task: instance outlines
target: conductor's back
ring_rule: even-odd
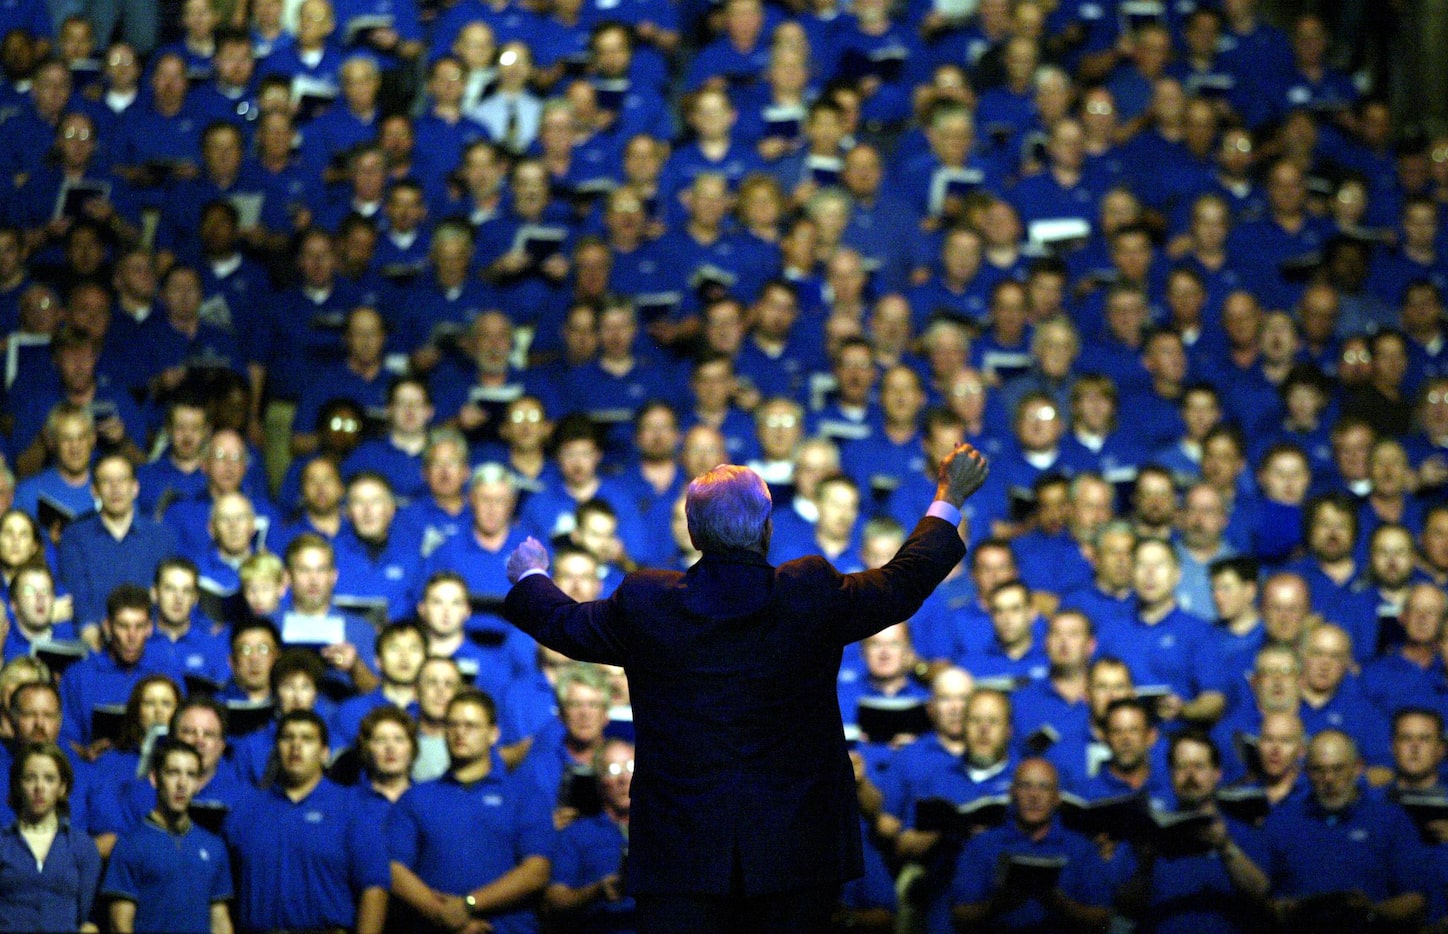
[[[519,579],[506,600],[507,617],[542,643],[577,659],[624,666],[629,679],[637,743],[627,877],[644,930],[708,930],[711,911],[740,925],[750,911],[752,929],[811,930],[810,906],[831,903],[840,883],[861,873],[859,819],[835,687],[843,646],[909,617],[965,553],[956,527],[959,505],[985,479],[986,463],[974,450],[964,446],[943,463],[938,498],[890,563],[877,570],[842,576],[820,557],[807,557],[773,568],[767,561],[770,495],[756,473],[728,464],[700,476],[689,487],[687,509],[691,537],[703,556],[689,571],[642,571],[629,575],[609,599],[579,605],[541,574],[547,554],[533,541],[510,557],[510,574]]]

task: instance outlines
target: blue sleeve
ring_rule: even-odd
[[[587,845],[587,840],[574,824],[558,835],[557,844],[552,855],[552,880],[575,889],[596,881],[584,877],[584,860],[580,849]]]
[[[948,898],[949,906],[978,903],[984,901],[993,889],[996,877],[995,852],[988,845],[990,838],[987,833],[975,837],[964,846],[957,861]]]
[[[515,840],[515,855],[517,863],[530,856],[550,857],[554,851],[557,833],[553,827],[549,803],[524,781],[515,781],[514,792],[518,799],[517,832]]]
[[[101,891],[105,896],[122,898],[135,902],[139,897],[139,887],[135,862],[138,855],[131,842],[132,838],[128,835],[120,838],[114,848],[104,876]]]
[[[75,858],[78,876],[78,900],[77,927],[88,922],[90,918],[95,897],[99,887],[101,871],[101,859],[95,844],[84,832],[72,831],[70,835],[70,842]]]
[[[230,900],[234,897],[233,882],[229,855],[225,846],[218,838],[215,854],[211,860],[212,878],[209,887],[209,900],[214,903],[220,901]]]

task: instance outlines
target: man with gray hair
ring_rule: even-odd
[[[526,541],[508,558],[508,575],[515,583],[504,607],[509,620],[544,644],[577,659],[624,666],[629,679],[638,749],[627,874],[641,931],[824,931],[843,881],[861,874],[861,846],[854,777],[846,752],[835,687],[843,646],[911,616],[965,553],[958,529],[961,508],[986,480],[989,466],[976,449],[962,443],[944,458],[939,469],[936,499],[894,558],[882,568],[843,576],[817,555],[773,567],[768,563],[771,499],[762,478],[746,468],[724,464],[692,480],[685,508],[690,537],[702,558],[687,571],[641,571],[628,575],[609,599],[578,604],[558,590],[547,577],[547,553],[538,541]]]

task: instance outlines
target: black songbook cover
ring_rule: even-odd
[[[1216,815],[1208,811],[1152,812],[1152,819],[1154,827],[1151,839],[1159,855],[1169,858],[1176,858],[1207,854],[1213,847],[1207,842],[1206,833],[1216,819]]]
[[[1153,825],[1146,796],[1142,791],[1129,794],[1104,798],[1089,801],[1067,793],[1062,793],[1059,813],[1063,824],[1070,829],[1090,837],[1095,837],[1103,833],[1114,839],[1137,839],[1152,829]]]
[[[901,78],[908,53],[904,47],[886,47],[867,52],[859,49],[847,49],[841,57],[838,72],[840,77],[850,80],[857,81],[872,77],[876,78],[885,83],[891,83]]]
[[[1279,264],[1279,271],[1284,280],[1291,283],[1299,284],[1308,282],[1321,266],[1323,259],[1321,254],[1315,251],[1286,259]]]
[[[1260,749],[1260,740],[1258,736],[1239,731],[1233,735],[1233,748],[1248,774],[1255,776],[1261,776],[1263,771]]]
[[[36,518],[43,529],[49,530],[58,526],[62,530],[75,519],[77,513],[65,504],[45,494],[40,494],[38,498]]]
[[[1218,73],[1214,72],[1190,77],[1188,83],[1190,87],[1194,87],[1196,96],[1204,97],[1209,100],[1222,100],[1228,97],[1235,88],[1235,77],[1228,73]]]
[[[184,683],[188,696],[213,696],[221,692],[224,686],[220,681],[207,676],[192,672],[188,672],[183,675]]]
[[[193,801],[189,807],[188,813],[192,821],[198,826],[214,834],[220,834],[222,826],[230,808],[226,805],[219,802],[209,801],[203,802]]]
[[[765,138],[780,138],[791,140],[799,138],[806,113],[805,108],[797,106],[771,106],[764,109],[763,118],[765,127],[764,134]]]
[[[999,826],[1005,822],[1009,805],[1009,798],[1005,794],[980,797],[964,804],[957,804],[945,798],[931,797],[918,800],[915,806],[915,829],[923,831],[934,831],[953,836],[968,837],[974,830]]]
[[[93,705],[91,715],[91,731],[92,739],[107,739],[113,744],[119,743],[125,722],[125,704]]]
[[[234,738],[247,735],[261,728],[274,719],[275,704],[270,698],[259,701],[246,701],[232,700],[225,703],[227,714],[227,735]]]
[[[630,88],[630,81],[626,79],[601,79],[594,82],[596,104],[599,109],[616,113],[621,109]]]
[[[240,608],[239,602],[244,603],[241,599],[238,591],[228,589],[209,577],[201,576],[198,580],[198,605],[202,612],[208,619],[218,622],[229,622]]]
[[[1048,892],[1057,887],[1061,874],[1068,862],[1066,856],[1038,856],[1022,854],[1001,854],[997,870],[1000,887],[1009,891],[1039,893]]]
[[[834,187],[840,184],[843,165],[843,160],[835,157],[815,156],[807,156],[806,165],[809,171],[811,181],[820,188]]]
[[[706,263],[695,269],[689,280],[689,286],[694,289],[702,302],[707,303],[721,299],[729,293],[738,280],[738,275],[714,265]]]
[[[1437,843],[1437,838],[1428,829],[1429,824],[1438,821],[1448,820],[1448,797],[1441,793],[1426,792],[1422,793],[1405,792],[1395,795],[1396,801],[1407,813],[1418,829],[1424,841],[1428,843]]]
[[[659,320],[673,317],[682,304],[683,295],[676,291],[637,294],[634,298],[634,307],[640,321],[647,325]]]
[[[344,45],[349,46],[372,43],[374,34],[379,30],[392,28],[395,20],[391,15],[379,14],[356,15],[348,20],[345,27]]]
[[[1146,26],[1164,22],[1165,12],[1164,5],[1158,0],[1123,0],[1119,7],[1120,25],[1124,32],[1133,33]]]
[[[1164,699],[1174,693],[1170,685],[1158,684],[1138,686],[1135,691],[1136,698],[1146,704],[1156,720],[1162,720],[1160,706]]]
[[[1022,748],[1032,756],[1042,756],[1060,740],[1060,733],[1050,723],[1044,723],[1021,741]]]
[[[468,596],[471,613],[475,615],[491,615],[502,616],[504,607],[505,597],[501,595],[485,594],[470,592]]]
[[[379,631],[387,625],[389,621],[387,600],[382,597],[359,595],[336,595],[333,599],[333,608],[362,618]]]
[[[901,735],[924,735],[932,730],[925,701],[918,698],[901,698],[862,697],[858,702],[856,722],[861,731],[873,742],[886,743]]]
[[[57,196],[52,219],[68,218],[79,219],[83,217],[85,205],[92,200],[104,201],[109,199],[111,192],[111,184],[103,180],[82,179],[74,182],[63,182]]]
[[[490,627],[469,629],[465,632],[468,640],[482,648],[500,648],[507,639],[507,631]]]
[[[1223,815],[1247,824],[1258,825],[1267,817],[1271,807],[1265,789],[1246,786],[1235,786],[1218,789],[1214,796],[1218,809]]]
[[[31,643],[29,651],[30,656],[46,664],[54,677],[60,677],[71,665],[84,659],[88,653],[88,647],[80,640],[40,640]]]
[[[513,245],[514,249],[524,252],[534,264],[540,264],[561,250],[567,234],[566,230],[559,226],[532,224],[524,224],[517,230]]]
[[[574,766],[564,772],[560,800],[564,806],[576,809],[580,815],[587,816],[597,814],[602,811],[603,805],[597,775],[592,769]]]
[[[929,210],[932,215],[937,215],[942,212],[948,199],[963,199],[979,189],[984,180],[984,174],[978,169],[943,167],[936,170],[932,175],[929,196]]]
[[[975,683],[976,689],[992,690],[1007,693],[1017,690],[1030,684],[1032,679],[1025,675],[1000,675],[977,679]]]

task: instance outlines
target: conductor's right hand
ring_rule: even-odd
[[[962,442],[941,462],[938,473],[938,483],[936,499],[947,502],[958,509],[983,485],[989,473],[989,464],[985,456],[970,444]]]

